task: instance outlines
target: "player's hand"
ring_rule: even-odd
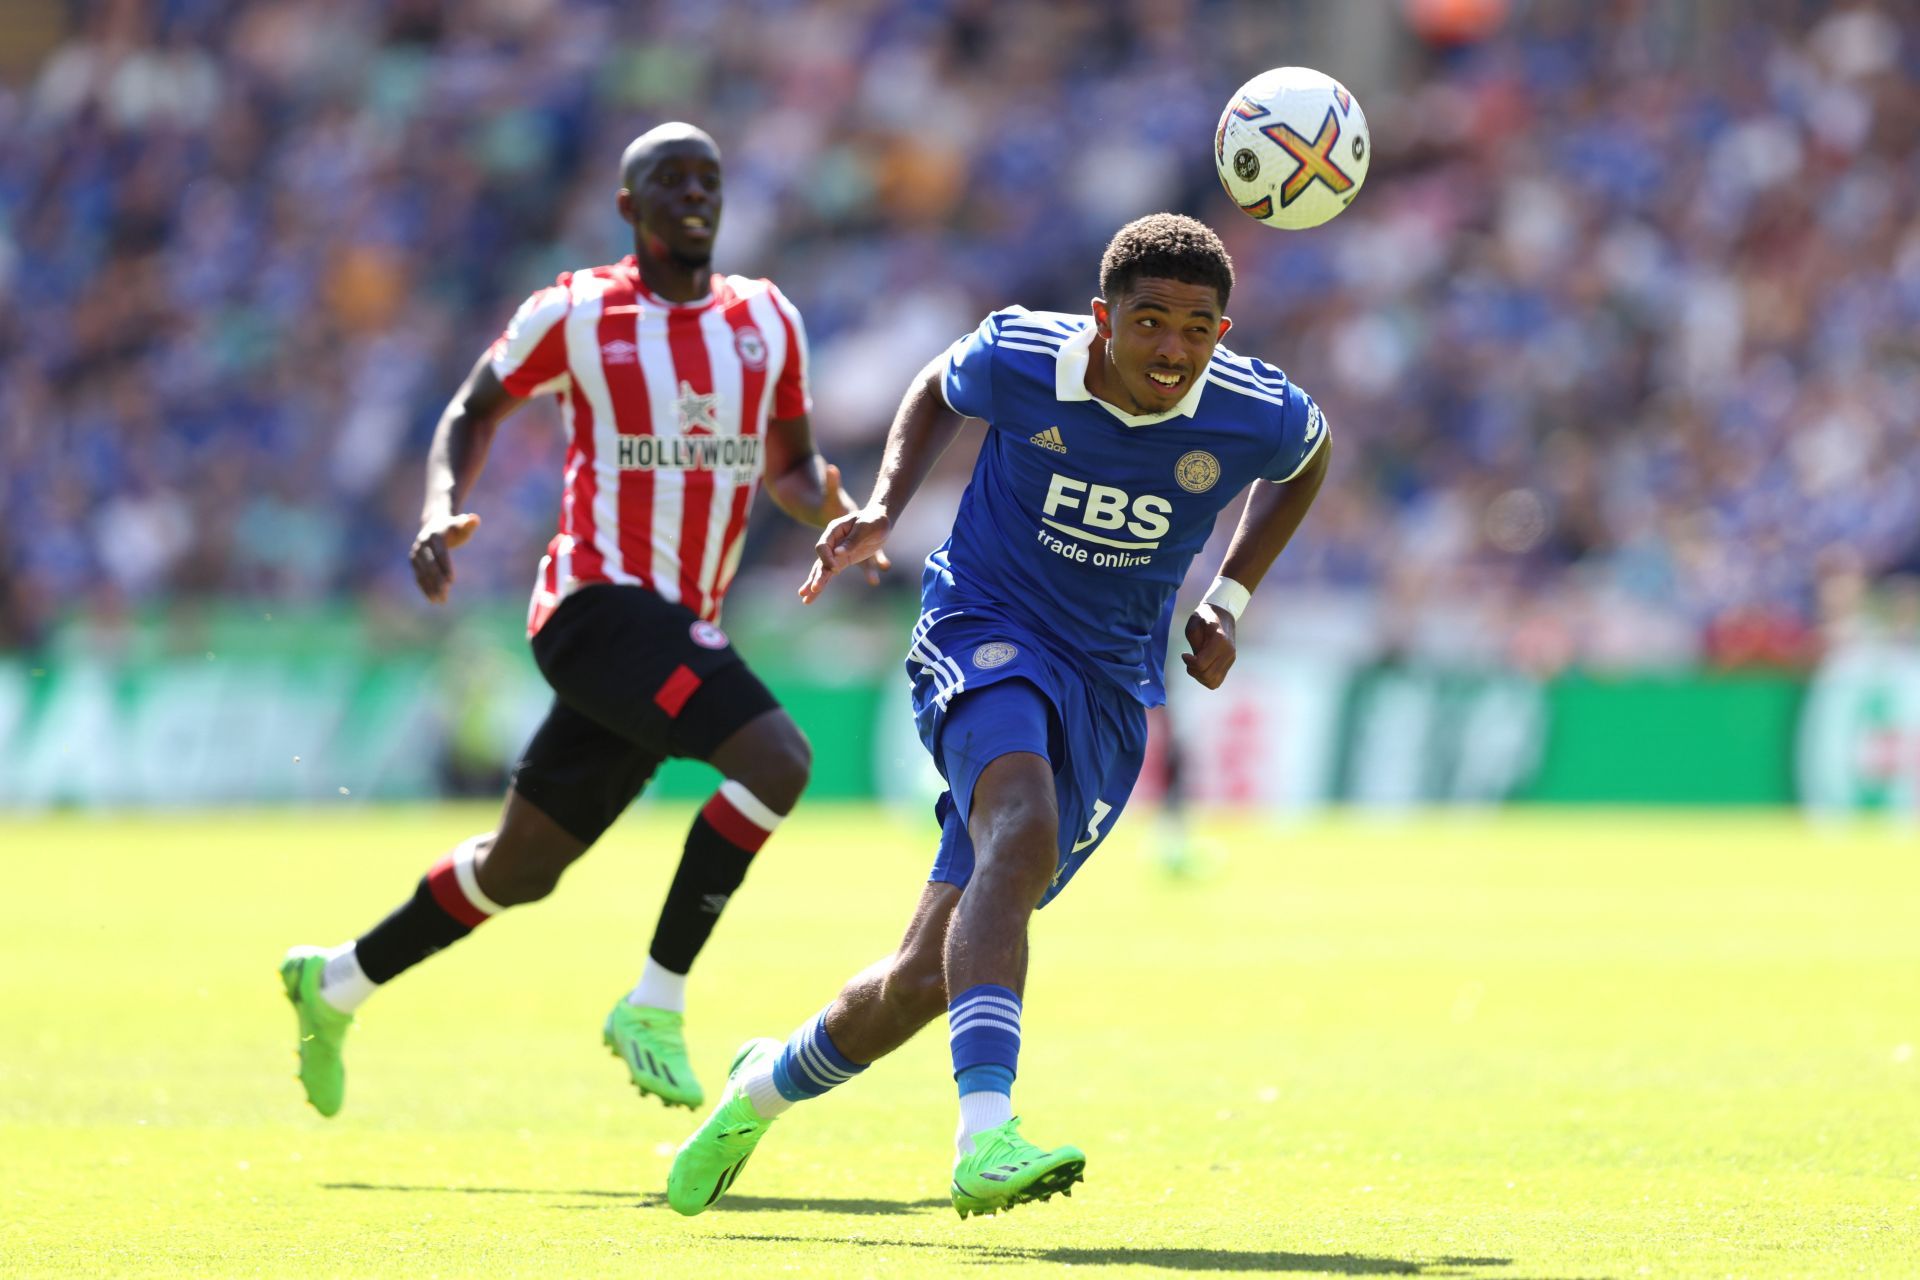
[[[829,463],[825,467],[823,511],[854,516],[859,516],[861,506],[847,495],[841,485],[841,473],[836,465]],[[881,575],[892,568],[890,559],[883,550],[876,550],[869,559],[861,563],[868,585],[877,586],[881,583]],[[803,587],[802,598],[810,602]]]
[[[471,512],[428,520],[423,524],[411,548],[410,561],[418,586],[427,599],[435,603],[445,603],[455,576],[450,552],[470,539],[479,526],[481,517]]]
[[[813,604],[833,578],[842,570],[880,555],[882,546],[890,531],[891,521],[882,511],[874,508],[864,508],[834,520],[823,532],[816,545],[816,560],[798,591],[804,604]]]
[[[1185,637],[1192,652],[1180,655],[1189,675],[1208,689],[1216,689],[1221,686],[1237,656],[1235,619],[1231,614],[1211,604],[1202,604],[1190,615],[1185,627]]]

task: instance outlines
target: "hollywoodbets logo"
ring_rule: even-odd
[[[731,436],[660,437],[647,435],[623,435],[618,438],[615,457],[619,470],[719,470],[754,471],[759,463],[760,438]]]

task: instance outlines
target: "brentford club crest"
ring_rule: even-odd
[[[735,339],[736,350],[744,366],[748,369],[758,371],[765,367],[767,352],[765,341],[758,329],[747,325],[736,332]]]
[[[690,637],[697,645],[712,650],[719,650],[725,648],[729,642],[724,632],[715,624],[705,620],[700,620],[693,623],[690,629]]]

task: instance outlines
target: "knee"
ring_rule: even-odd
[[[772,810],[783,815],[792,812],[810,780],[812,757],[811,747],[805,736],[791,720],[782,717],[769,727],[746,766],[736,775],[736,779]]]
[[[1058,863],[1058,820],[1051,804],[1017,803],[1003,806],[981,823],[982,830],[973,835],[977,851],[976,876],[1004,882],[1032,903],[1037,903],[1049,886]]]
[[[497,832],[476,838],[475,873],[481,888],[492,901],[503,908],[542,900],[553,891],[574,856],[555,850],[543,850],[532,844],[503,837]]]

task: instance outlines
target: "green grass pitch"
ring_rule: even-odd
[[[1152,821],[1124,823],[1061,900],[1037,919],[1017,1108],[1041,1143],[1074,1142],[1089,1152],[1088,1182],[1074,1197],[961,1224],[945,1202],[953,1108],[943,1025],[846,1088],[781,1120],[724,1206],[684,1221],[660,1198],[670,1155],[694,1117],[638,1101],[598,1041],[601,1016],[638,968],[690,807],[661,804],[623,822],[546,903],[508,915],[374,998],[350,1041],[348,1104],[332,1122],[309,1111],[293,1078],[292,1025],[274,970],[285,945],[336,942],[380,918],[443,848],[489,822],[490,807],[0,821],[0,1274],[69,1276],[872,1275],[1092,1274],[1139,1277],[1226,1272],[1487,1277],[1920,1275],[1920,839],[1884,829],[1819,830],[1782,815],[1507,813],[1204,826],[1224,859],[1208,877],[1171,883],[1146,856]],[[929,823],[823,804],[804,809],[770,844],[691,981],[690,1039],[710,1089],[740,1038],[786,1032],[895,941],[929,859]]]

